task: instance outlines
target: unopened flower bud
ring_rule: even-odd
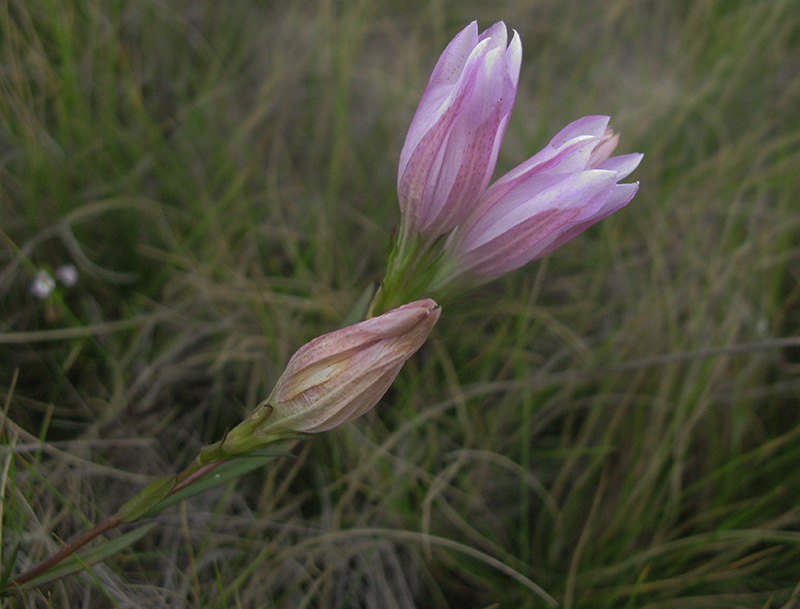
[[[319,432],[328,430],[362,415],[371,409],[389,388],[405,361],[414,354],[425,341],[439,317],[440,310],[434,301],[427,299],[404,305],[382,315],[330,333],[312,340],[294,354],[267,401],[275,409],[267,424],[270,427],[281,427],[300,432]]]
[[[424,343],[440,315],[440,309],[433,300],[427,299],[404,305],[378,316],[321,336],[301,347],[290,360],[268,399],[256,408],[249,418],[231,431],[220,446],[207,452],[206,462],[219,457],[219,451],[229,455],[243,452],[262,446],[293,432],[313,433],[329,430],[368,412],[386,392],[404,364]]]

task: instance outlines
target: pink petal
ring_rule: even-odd
[[[554,158],[559,165],[557,171],[562,172],[580,171],[585,169],[594,148],[601,141],[609,120],[608,116],[587,116],[572,122],[560,131],[549,143],[545,148],[497,180],[496,184],[504,183],[521,178],[534,171],[556,170],[555,165],[550,162]],[[564,150],[570,150],[567,155]]]
[[[479,224],[472,229],[471,234],[465,236],[459,247],[462,253],[463,270],[484,275],[497,275],[517,267],[509,266],[519,260],[529,261],[538,256],[551,235],[558,232],[561,227],[571,222],[583,220],[600,211],[615,186],[615,176],[613,172],[592,170],[564,179],[513,209],[509,214],[490,225]]]
[[[439,76],[440,79],[455,77],[453,81],[445,80],[433,84],[433,76],[421,99],[410,126],[400,156],[398,176],[399,181],[405,173],[410,159],[423,140],[435,129],[446,130],[449,122],[458,111],[459,107],[472,93],[481,59],[485,53],[488,46],[488,40],[473,47],[464,62],[455,74],[448,72]]]
[[[440,60],[442,70],[437,69],[431,82],[446,82],[451,84],[427,90],[414,117],[401,154],[398,175],[398,196],[406,225],[431,238],[446,233],[463,220],[467,212],[487,186],[495,167],[499,150],[515,97],[521,58],[521,43],[516,33],[507,48],[507,32],[504,23],[497,23],[479,36],[476,44],[462,66],[451,57],[458,55],[463,60],[463,41],[470,40],[472,30],[466,30],[446,60]],[[440,73],[445,67],[462,70],[457,80],[447,79]]]
[[[593,168],[609,158],[618,145],[619,139],[619,135],[608,127],[602,138],[593,151],[587,163],[587,168]]]
[[[578,235],[630,202],[638,189],[638,183],[630,184],[616,185],[598,211],[585,218],[578,218],[561,226],[537,244],[535,248],[522,252],[515,257],[511,257],[502,264],[496,265],[488,274],[495,277],[518,268],[537,258],[543,257],[574,238]]]
[[[454,37],[442,53],[430,76],[428,88],[443,85],[451,85],[457,83],[461,71],[471,53],[478,43],[478,31],[477,22],[473,21]],[[423,98],[428,91],[425,91]]]
[[[486,188],[494,170],[499,149],[513,104],[515,93],[505,70],[496,69],[492,64],[503,60],[501,51],[492,49],[487,55],[484,67],[479,73],[473,96],[465,105],[454,122],[446,142],[436,178],[427,182],[422,198],[426,203],[419,228],[432,234],[443,234],[463,219],[465,208],[473,203]]]
[[[606,130],[610,117],[599,115],[593,115],[580,118],[564,127],[551,141],[549,146],[558,148],[568,141],[576,137],[590,135],[599,139],[603,136]]]
[[[520,38],[517,32],[514,30],[514,34],[506,52],[506,60],[508,68],[508,74],[515,92],[518,85],[522,56],[522,47]]]
[[[639,182],[624,184],[617,184],[614,188],[598,214],[596,221],[602,220],[614,212],[619,210],[631,201],[639,189]]]
[[[559,148],[547,147],[497,180],[490,188],[493,193],[493,198],[499,198],[523,181],[530,179],[534,174],[545,173],[553,173],[564,174],[582,170],[598,139],[592,136],[579,136],[567,142]]]
[[[643,158],[643,154],[639,153],[623,155],[610,158],[600,164],[595,168],[609,170],[617,172],[617,179],[621,180],[625,178],[637,168]]]

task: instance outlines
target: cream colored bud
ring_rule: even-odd
[[[321,336],[301,347],[290,360],[267,402],[274,410],[266,421],[262,432],[284,430],[299,432],[319,432],[328,430],[362,415],[372,408],[389,388],[404,363],[424,343],[440,315],[440,310],[435,302],[428,299],[407,304],[379,316]]]

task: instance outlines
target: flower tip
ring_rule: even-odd
[[[457,34],[454,38],[454,40],[459,39],[463,36],[468,36],[471,40],[477,41],[479,32],[477,20],[473,20]],[[476,42],[471,43],[474,45]]]
[[[435,301],[429,298],[426,298],[406,304],[400,306],[387,313],[397,313],[401,311],[416,310],[420,310],[423,315],[426,316],[441,308]]]
[[[587,166],[591,167],[595,167],[604,161],[610,158],[617,146],[619,141],[619,134],[607,127],[604,133],[592,151],[587,162]]]
[[[515,88],[515,90],[518,84],[522,57],[522,45],[520,37],[516,30],[512,30],[513,34],[512,39],[508,46],[506,53],[506,58],[508,69],[508,73]]]
[[[441,307],[432,299],[428,298],[417,301],[416,305],[427,309],[429,311],[433,311]]]
[[[644,158],[644,153],[633,153],[630,155],[631,159],[630,163],[631,167],[631,172],[636,169]]]
[[[419,309],[418,323],[425,328],[426,336],[437,322],[441,314],[441,306],[432,299],[422,299],[399,308],[398,310],[408,307]]]

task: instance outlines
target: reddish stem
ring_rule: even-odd
[[[58,552],[35,567],[17,577],[8,587],[17,589],[27,582],[43,573],[68,557],[92,540],[104,533],[119,526],[122,522],[119,516],[115,514],[85,532],[81,536]],[[193,463],[176,477],[179,481],[166,497],[168,497],[189,485],[198,479],[212,471],[224,461],[218,461],[198,467]]]
[[[224,460],[220,460],[202,466],[196,470],[192,472],[192,465],[177,476],[178,482],[169,494],[168,497],[177,492],[213,470],[226,461]]]
[[[17,587],[36,577],[60,562],[72,554],[87,543],[105,532],[114,528],[119,525],[121,521],[117,515],[115,515],[96,525],[87,531],[77,539],[49,558],[27,572],[21,575],[14,580],[10,585]]]

